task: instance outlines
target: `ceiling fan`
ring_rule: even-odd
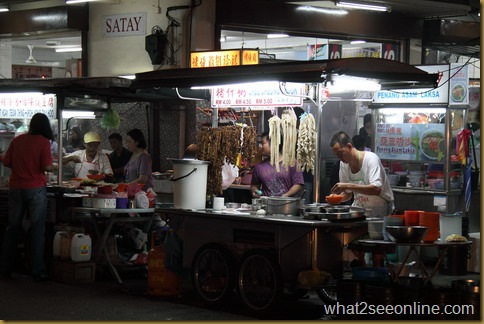
[[[32,64],[37,63],[37,61],[34,57],[33,55],[33,51],[34,45],[31,44],[27,45],[27,46],[29,50],[29,56],[27,60],[26,61],[27,64]]]

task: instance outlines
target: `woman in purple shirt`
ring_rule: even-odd
[[[151,157],[147,151],[146,152],[147,144],[145,138],[141,130],[137,129],[132,129],[127,133],[126,142],[127,148],[133,153],[129,161],[125,167],[125,183],[139,183],[144,185],[142,189],[145,191],[148,189],[153,187],[152,180],[152,162]]]
[[[276,172],[276,167],[270,164],[270,141],[268,133],[261,134],[262,154],[266,159],[254,167],[251,185],[251,189],[252,196],[256,198],[260,196],[258,191],[262,189],[262,196],[274,196],[291,197],[296,195],[303,189],[304,181],[302,172],[298,172],[296,169],[296,165],[288,168],[282,166],[282,154],[280,157],[280,161],[277,162],[280,164],[280,172]],[[281,152],[283,146],[282,139],[278,150]]]

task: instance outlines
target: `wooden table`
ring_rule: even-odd
[[[139,209],[140,208],[132,209],[93,208],[85,207],[74,207],[71,209],[73,219],[77,213],[89,213],[96,236],[99,241],[96,254],[93,261],[98,262],[102,254],[104,253],[110,272],[116,279],[118,283],[123,284],[118,272],[110,260],[108,251],[106,247],[109,235],[114,224],[119,223],[123,223],[144,222],[145,224],[143,232],[147,233],[149,230],[155,216],[155,208]],[[106,219],[108,221],[102,232],[97,220]],[[140,216],[140,214],[151,214],[148,216]],[[129,214],[134,215],[133,218]]]

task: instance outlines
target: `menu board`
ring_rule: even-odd
[[[390,159],[408,161],[429,161],[442,162],[445,155],[446,144],[445,139],[445,124],[413,124],[409,123],[391,124],[380,123],[376,125],[375,144],[375,153],[382,159]]]

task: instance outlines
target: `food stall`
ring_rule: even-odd
[[[227,296],[230,289],[229,281],[234,280],[235,274],[245,269],[248,276],[242,288],[242,295],[248,307],[255,310],[263,310],[273,306],[282,288],[293,288],[297,284],[307,288],[314,288],[323,295],[326,289],[320,286],[320,277],[329,274],[335,279],[342,274],[342,247],[356,235],[366,230],[366,222],[361,218],[333,222],[325,219],[305,218],[295,215],[255,215],[241,211],[215,213],[209,210],[188,210],[181,208],[158,208],[157,212],[162,213],[169,224],[183,239],[183,267],[190,270],[194,277],[199,278],[203,271],[203,262],[213,259],[222,261],[218,263],[222,268],[229,267],[228,257],[224,259],[226,248],[243,263],[220,276],[206,279],[218,282],[195,288],[205,301],[216,303]],[[56,93],[58,100],[62,102],[61,107],[66,107],[65,97],[74,96],[84,105],[91,103],[85,95],[107,98],[122,98],[126,101],[147,99],[160,100],[175,92],[179,99],[195,100],[206,97],[205,92],[195,92],[191,87],[261,81],[276,81],[283,90],[288,82],[307,84],[308,93],[303,93],[304,100],[310,100],[316,109],[315,114],[316,131],[320,129],[320,113],[329,99],[324,87],[333,82],[341,75],[368,78],[380,84],[383,89],[431,87],[435,85],[438,76],[399,62],[375,59],[344,59],[336,60],[280,63],[261,65],[240,66],[200,69],[161,70],[137,74],[135,81],[105,80],[75,80],[63,82],[36,80],[35,85],[45,92]],[[320,165],[314,162],[314,200],[318,203],[321,195],[319,191]],[[250,288],[261,279],[267,279],[266,292],[258,299],[260,291]],[[302,285],[298,277],[303,272],[309,272],[309,283]],[[260,274],[257,269],[255,276],[250,275],[260,260],[262,268]],[[0,89],[8,88],[8,82],[0,82]],[[314,150],[315,157],[319,156],[317,143]],[[161,145],[158,138],[153,138],[156,144]],[[281,92],[291,95],[286,89]],[[205,252],[207,244],[210,252]],[[267,271],[267,276],[259,277]],[[178,194],[191,194],[186,191]],[[301,97],[299,93],[291,96]],[[199,190],[197,186],[190,190]]]
[[[342,247],[357,235],[366,231],[366,222],[362,219],[348,219],[333,223],[327,219],[303,217],[298,214],[273,214],[257,215],[246,210],[230,210],[214,211],[210,209],[184,209],[174,205],[175,208],[157,208],[158,212],[165,218],[183,243],[182,266],[191,273],[195,289],[202,299],[209,304],[217,304],[229,297],[237,281],[239,293],[246,306],[253,310],[265,310],[273,306],[282,290],[296,287],[316,290],[322,296],[327,296],[329,289],[321,285],[320,276],[325,273],[337,278],[342,274]],[[307,84],[307,93],[296,95],[315,104],[316,130],[320,130],[320,114],[326,102],[332,101],[324,87],[342,75],[376,79],[385,90],[395,87],[417,88],[426,84],[429,88],[436,84],[438,74],[430,74],[404,64],[385,60],[359,59],[345,59],[330,61],[267,64],[263,66],[237,66],[220,68],[165,70],[137,74],[133,86],[140,89],[169,86],[184,88],[261,81],[293,82]],[[320,173],[319,161],[315,158],[314,171],[314,197],[317,205],[321,198],[319,185]],[[303,273],[309,273],[309,283],[301,284]],[[313,157],[319,157],[317,143]],[[178,192],[184,195],[189,193]]]
[[[447,65],[425,66],[418,67],[430,73],[437,73],[441,75],[438,86],[433,89],[380,91],[375,93],[373,102],[370,106],[373,116],[374,151],[388,168],[395,198],[395,209],[402,211],[408,209],[417,210],[438,211],[449,215],[464,210],[463,198],[464,174],[468,154],[458,149],[464,144],[459,137],[460,132],[466,128],[466,115],[469,99],[467,66],[459,64],[449,64]]]

